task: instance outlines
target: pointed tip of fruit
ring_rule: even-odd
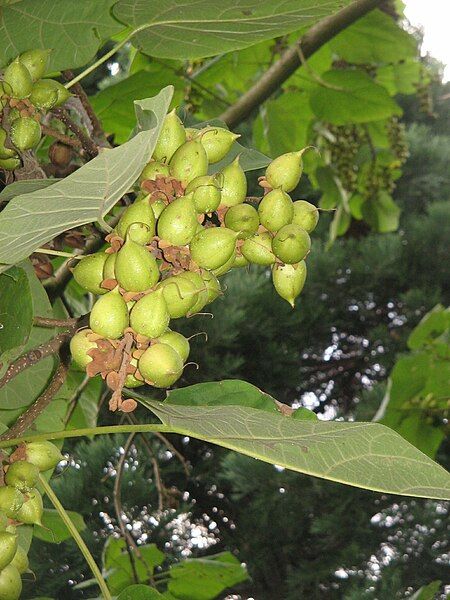
[[[232,133],[232,139],[235,140],[236,140],[241,137],[241,134]]]
[[[287,300],[289,304],[290,304],[293,309],[295,308],[295,301],[294,299],[292,300]]]

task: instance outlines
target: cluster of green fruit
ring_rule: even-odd
[[[294,203],[288,193],[296,187],[302,174],[302,151],[281,155],[270,163],[260,183],[265,192],[256,209],[247,199],[247,179],[238,157],[217,173],[209,174],[210,167],[225,158],[238,136],[222,127],[209,126],[202,129],[185,128],[173,110],[166,117],[151,160],[144,169],[139,179],[140,188],[136,200],[124,210],[113,233],[106,238],[111,247],[80,260],[73,272],[75,280],[87,291],[99,295],[90,315],[89,329],[80,330],[71,341],[72,354],[76,363],[92,375],[100,373],[108,380],[110,373],[101,358],[110,347],[105,340],[117,349],[119,340],[127,333],[132,335],[134,341],[124,386],[133,387],[146,383],[159,388],[169,387],[180,377],[189,353],[189,340],[168,328],[171,319],[191,316],[201,311],[222,293],[218,278],[232,269],[252,263],[272,268],[272,280],[277,293],[292,305],[304,286],[306,275],[305,258],[311,247],[309,234],[318,224],[318,209],[302,199]],[[113,390],[117,382],[117,368],[111,378]]]
[[[9,458],[9,464],[3,466],[4,474],[4,485],[0,485],[0,598],[4,600],[17,600],[20,596],[22,588],[21,575],[28,571],[28,562],[27,553],[18,543],[17,527],[21,525],[40,525],[43,512],[43,506],[41,494],[36,488],[39,482],[39,474],[54,468],[61,460],[62,456],[57,447],[46,441],[25,444],[17,449]]]
[[[41,138],[41,129],[40,120],[45,112],[66,102],[70,95],[67,89],[59,82],[50,78],[42,79],[46,73],[50,51],[37,49],[27,51],[18,56],[6,67],[0,82],[0,107],[2,111],[2,123],[5,127],[0,127],[0,168],[7,170],[17,169],[21,163],[19,156],[20,152],[36,147]]]

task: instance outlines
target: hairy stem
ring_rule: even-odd
[[[65,109],[61,108],[54,108],[51,113],[66,126],[77,137],[80,142],[83,149],[86,153],[89,158],[95,158],[98,154],[98,147],[83,131],[70,117],[68,113]]]

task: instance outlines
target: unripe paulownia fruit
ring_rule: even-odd
[[[109,255],[103,252],[99,252],[85,256],[79,260],[72,272],[74,278],[79,285],[84,289],[96,295],[106,294],[107,290],[101,287],[101,284],[104,279],[104,267]]]
[[[153,158],[158,161],[164,160],[167,164],[168,163],[177,149],[186,142],[186,133],[183,124],[176,114],[175,109],[166,115],[153,154]]]
[[[242,254],[249,262],[263,266],[268,266],[274,263],[276,259],[272,249],[272,236],[267,232],[262,232],[251,237],[245,240],[240,250]]]
[[[8,103],[9,95],[10,97],[12,93],[12,89],[11,86],[3,81],[0,81],[0,108],[3,109]],[[10,115],[10,119],[11,121],[11,117]]]
[[[52,88],[56,91],[57,96],[57,100],[55,106],[60,106],[66,102],[71,96],[71,94],[65,86],[59,82],[53,79],[44,79],[40,80],[41,85],[46,85],[47,89]]]
[[[285,192],[290,192],[296,187],[301,177],[303,168],[302,161],[302,155],[304,150],[287,153],[279,156],[272,161],[267,168],[265,173],[266,179],[272,188],[280,188]]]
[[[306,263],[303,261],[295,265],[287,264],[282,265],[278,264],[274,265],[272,269],[272,278],[275,289],[280,296],[288,302],[294,308],[295,304],[295,300],[302,290],[306,279],[307,272]]]
[[[158,388],[166,388],[172,385],[182,375],[183,367],[183,362],[177,351],[172,347],[167,344],[159,343],[151,346],[143,353],[138,362],[140,372],[145,379],[151,382],[151,385]]]
[[[16,553],[18,546],[17,535],[11,533],[4,531],[6,532],[0,532],[0,571],[4,568],[11,563]]]
[[[33,84],[32,78],[26,66],[21,63],[17,57],[5,68],[3,79],[6,85],[5,89],[11,88],[10,96],[20,99],[28,97],[30,95]]]
[[[200,141],[196,140],[187,141],[175,151],[170,161],[170,167],[172,176],[181,181],[184,185],[188,185],[191,181],[197,177],[207,175],[208,163],[206,152]]]
[[[48,110],[56,106],[58,99],[58,91],[50,82],[51,80],[39,80],[34,84],[30,94],[30,100],[33,105],[41,109]]]
[[[218,277],[219,277],[225,274],[230,271],[233,267],[236,259],[236,251],[234,250],[232,254],[228,260],[222,265],[219,267],[212,270],[214,274]]]
[[[129,226],[135,223],[144,223],[148,228],[150,237],[153,237],[155,233],[155,219],[154,214],[149,202],[149,197],[148,195],[138,199],[132,204],[125,209],[115,229],[118,235],[124,239],[125,239]]]
[[[79,331],[71,338],[70,345],[70,350],[72,358],[78,367],[84,370],[88,364],[92,361],[92,357],[87,354],[88,351],[97,348],[97,344],[93,341],[89,340],[88,337],[93,333],[91,329],[84,329]]]
[[[115,279],[115,264],[117,256],[117,253],[107,254],[107,258],[104,264],[103,273],[103,279]]]
[[[218,207],[221,200],[221,193],[219,185],[220,176],[218,174],[214,175],[208,175],[197,177],[189,183],[186,189],[187,194],[193,192],[193,201],[196,212],[200,214],[214,212]]]
[[[265,195],[262,199],[258,207],[258,212],[261,224],[270,231],[275,232],[285,225],[291,223],[294,211],[292,201],[289,195],[280,189],[274,189]]]
[[[219,281],[215,275],[211,272],[207,270],[201,270],[200,275],[206,288],[207,292],[207,300],[206,304],[212,303],[216,298],[222,294],[221,286]]]
[[[7,517],[11,518],[15,518],[19,509],[22,505],[24,501],[24,497],[22,493],[14,487],[8,485],[0,487],[0,510],[5,513]]]
[[[234,231],[239,232],[239,238],[246,238],[255,234],[260,224],[258,212],[254,207],[248,204],[238,204],[240,205],[231,206],[226,212],[224,220],[225,226]]]
[[[27,495],[28,497],[17,512],[17,520],[27,525],[42,524],[43,506],[42,496],[36,488],[32,488]]]
[[[13,149],[7,148],[5,145],[7,135],[6,131],[2,128],[0,126],[0,159],[5,159],[17,157],[17,152]]]
[[[157,220],[160,216],[166,207],[166,206],[165,202],[161,199],[159,199],[154,202],[152,202],[151,207],[152,210],[154,215],[155,220]]]
[[[223,169],[221,173],[222,177],[221,188],[221,205],[230,207],[244,202],[247,192],[247,182],[245,174],[239,163],[239,157],[236,157],[234,161]]]
[[[170,177],[170,169],[168,165],[158,161],[152,160],[145,166],[139,177],[139,181],[141,182],[145,180],[156,180],[157,177]]]
[[[285,263],[292,264],[297,263],[304,259],[309,252],[311,247],[311,241],[307,232],[300,226],[292,223],[284,226],[277,232],[272,241],[272,248],[274,253],[278,259]]]
[[[15,554],[10,564],[16,568],[20,574],[27,572],[29,568],[29,562],[27,554],[23,548],[19,545]]]
[[[8,519],[6,515],[3,511],[0,511],[0,531],[5,531],[8,525]]]
[[[149,338],[155,338],[159,336],[166,330],[170,320],[170,315],[168,311],[167,305],[163,295],[163,288],[158,289],[147,294],[135,303],[131,311],[130,316],[130,324],[134,331]]]
[[[163,291],[163,295],[166,302],[168,312],[171,318],[178,318],[185,317],[189,312],[191,308],[197,301],[197,293],[194,284],[186,278],[180,275],[176,275],[168,278],[161,282],[161,287]]]
[[[190,308],[187,314],[189,316],[197,313],[202,310],[208,301],[208,291],[204,282],[200,274],[196,272],[192,271],[186,271],[182,273],[181,272],[180,277],[189,280],[193,285],[196,292],[196,299],[194,304]]]
[[[144,291],[154,286],[158,282],[159,276],[159,269],[155,258],[147,248],[133,241],[127,233],[127,240],[117,254],[116,262],[114,267],[116,280],[121,287],[127,291],[139,292]]]
[[[200,130],[197,137],[201,142],[205,149],[209,163],[216,163],[223,159],[229,152],[235,140],[241,136],[221,127],[210,126]]]
[[[16,567],[9,563],[0,573],[0,600],[19,600],[22,590],[22,581],[19,573]]]
[[[51,51],[48,49],[35,49],[31,50],[28,50],[19,55],[18,59],[28,70],[33,81],[35,82],[43,77],[47,71],[48,61]]]
[[[20,117],[12,122],[10,135],[12,143],[20,150],[23,151],[33,148],[38,144],[41,138],[41,126],[37,121],[30,117]]]
[[[190,345],[188,339],[181,334],[172,330],[168,330],[155,340],[156,341],[171,346],[179,355],[183,363],[187,360],[190,352]]]
[[[192,239],[190,246],[191,257],[194,262],[201,267],[211,270],[217,269],[222,266],[234,255],[235,251],[236,241],[238,234],[230,229],[222,227],[218,228],[212,227],[203,230]]]
[[[240,254],[237,253],[234,260],[232,267],[233,268],[242,268],[247,266],[250,264],[248,260],[244,255]]]
[[[294,213],[293,217],[292,222],[300,226],[309,233],[313,231],[316,227],[319,219],[319,213],[318,208],[314,205],[304,200],[298,200],[293,203]]]
[[[91,329],[96,333],[106,338],[115,339],[122,337],[125,329],[128,325],[128,309],[125,301],[120,294],[118,286],[116,288],[100,297],[94,305],[91,312],[89,323]]]
[[[126,236],[126,240],[127,239],[142,246],[147,244],[151,241],[153,237],[150,230],[146,224],[142,223],[134,223],[129,226]]]
[[[189,243],[194,236],[196,231],[198,222],[192,196],[193,194],[177,198],[164,209],[159,218],[157,228],[158,236],[164,240],[175,246],[183,246]]]
[[[5,476],[5,483],[16,488],[23,493],[27,492],[35,486],[39,479],[39,470],[37,466],[27,461],[19,460],[21,461],[16,461],[10,464]]]
[[[133,374],[130,373],[126,376],[124,384],[126,388],[135,388],[144,385],[144,382],[136,378]],[[137,359],[133,358],[130,361],[130,365],[134,366],[132,367],[137,367],[138,363],[137,364]]]
[[[0,168],[8,171],[12,171],[17,169],[21,166],[21,162],[19,158],[12,157],[10,158],[4,159],[0,159]]]
[[[48,441],[40,441],[36,442],[25,443],[25,459],[38,467],[41,472],[54,468],[63,458],[62,454],[54,444]]]

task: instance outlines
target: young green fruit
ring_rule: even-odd
[[[272,241],[272,248],[274,253],[282,262],[290,264],[297,263],[304,259],[309,252],[311,247],[311,241],[307,232],[300,226],[292,223],[284,226],[277,232]]]
[[[144,382],[136,378],[133,374],[130,373],[126,376],[125,381],[125,387],[130,388],[135,388],[144,385]],[[136,359],[132,358],[130,361],[130,365],[134,366],[132,367],[137,367],[138,363]]]
[[[224,222],[226,227],[234,231],[239,232],[239,238],[246,238],[255,234],[260,224],[258,212],[254,207],[248,204],[238,204],[240,205],[231,206],[225,214]]]
[[[21,63],[17,57],[16,59],[7,66],[4,72],[3,80],[11,89],[11,96],[20,99],[28,97],[30,95],[33,84],[32,78],[26,66]]]
[[[117,256],[117,253],[107,254],[107,258],[104,264],[103,273],[103,278],[104,280],[109,279],[115,279],[115,264]]]
[[[16,567],[9,563],[0,573],[0,600],[19,600],[22,590],[22,583],[20,575]]]
[[[207,175],[198,177],[190,182],[186,189],[186,193],[193,192],[193,200],[196,212],[200,214],[214,212],[218,207],[221,200],[221,193],[217,175]]]
[[[241,248],[241,253],[249,262],[263,266],[268,266],[274,263],[276,259],[272,249],[272,236],[267,232],[264,232],[257,234],[252,237],[245,240]]]
[[[36,524],[41,525],[43,512],[43,503],[41,493],[34,487],[27,495],[28,497],[17,512],[17,520],[25,524],[30,525]]]
[[[150,239],[155,235],[155,217],[149,202],[149,197],[148,195],[138,199],[132,204],[125,209],[115,229],[118,235],[124,239],[125,239],[128,229],[133,223],[143,223],[148,227]]]
[[[316,227],[319,219],[319,212],[317,207],[310,203],[304,200],[298,200],[293,203],[294,213],[293,217],[292,222],[300,226],[309,233],[313,231]]]
[[[183,363],[187,360],[190,352],[190,345],[188,339],[181,334],[172,330],[168,330],[155,340],[160,343],[166,344],[174,349],[179,355]]]
[[[197,177],[206,175],[208,168],[208,162],[205,150],[200,141],[194,140],[186,142],[175,151],[170,161],[171,175],[181,181],[184,185],[188,185],[191,181]]]
[[[248,259],[246,259],[244,255],[240,254],[236,254],[236,256],[233,263],[232,268],[242,268],[247,266],[251,263],[249,263]]]
[[[107,290],[101,287],[101,284],[104,279],[104,267],[109,255],[103,252],[99,252],[85,256],[78,261],[72,272],[74,278],[79,285],[84,289],[96,295],[106,294]]]
[[[126,242],[118,252],[114,268],[117,282],[121,287],[127,291],[139,292],[144,291],[154,286],[158,282],[159,276],[159,269],[155,258],[147,248],[133,241],[128,234]]]
[[[152,160],[145,166],[139,178],[139,182],[146,180],[156,180],[157,177],[170,177],[170,170],[168,165],[158,161]]]
[[[270,231],[275,232],[285,225],[291,223],[294,211],[292,201],[288,194],[280,189],[274,189],[265,195],[258,206],[258,212],[261,224]]]
[[[247,192],[247,182],[245,174],[239,164],[239,157],[235,157],[237,158],[230,164],[225,167],[221,173],[222,177],[221,202],[221,205],[230,207],[244,202]]]
[[[138,362],[139,370],[143,377],[155,387],[160,388],[167,388],[177,381],[182,374],[183,368],[183,362],[177,351],[172,347],[167,344],[159,343],[151,346],[143,353]]]
[[[306,279],[307,272],[306,263],[303,261],[295,265],[287,264],[282,265],[278,264],[274,265],[272,272],[272,278],[274,286],[278,294],[290,304],[294,308],[295,304],[295,300],[302,290]]]
[[[39,479],[39,470],[37,466],[27,461],[22,460],[11,463],[5,475],[5,483],[16,488],[23,493],[28,492],[31,488],[35,487]]]
[[[10,564],[16,568],[20,574],[27,572],[29,568],[29,562],[27,554],[24,549],[18,545],[16,553],[13,558]]]
[[[194,262],[201,267],[211,270],[217,269],[225,264],[234,255],[235,251],[236,241],[238,234],[232,230],[222,227],[213,227],[205,229],[196,235],[191,241],[190,246],[191,257]]]
[[[209,163],[216,163],[223,159],[229,152],[235,140],[240,137],[239,134],[236,134],[226,129],[219,127],[210,126],[200,130],[197,136],[205,149]]]
[[[200,274],[196,272],[192,271],[186,271],[182,273],[181,272],[180,277],[186,279],[192,283],[196,292],[196,299],[195,303],[191,306],[187,314],[189,316],[197,313],[201,311],[208,302],[208,290]]]
[[[0,487],[0,510],[5,513],[7,517],[11,518],[15,518],[19,509],[22,505],[24,501],[24,497],[22,493],[14,487],[8,485]]]
[[[17,156],[16,150],[8,148],[5,146],[7,135],[6,131],[2,128],[0,126],[0,159],[5,159],[18,157]]]
[[[94,305],[91,312],[89,321],[90,327],[94,332],[106,338],[115,339],[122,337],[125,329],[129,324],[128,309],[125,301],[120,294],[117,286],[115,289],[100,297]]]
[[[157,228],[158,236],[162,239],[174,246],[183,246],[189,243],[194,236],[197,228],[198,221],[192,197],[192,194],[178,198],[168,205],[159,217]]]
[[[206,304],[210,304],[218,297],[222,294],[220,283],[216,276],[212,272],[205,270],[201,270],[200,275],[206,288],[207,292],[207,300]]]
[[[63,458],[62,454],[54,444],[48,441],[42,441],[38,442],[30,442],[25,445],[25,457],[27,461],[37,466],[41,472],[54,468]]]
[[[163,296],[166,302],[168,312],[171,318],[178,318],[185,317],[189,312],[191,308],[197,301],[197,293],[194,284],[186,278],[180,275],[176,275],[168,278],[161,282],[161,287],[163,291]]]
[[[8,104],[8,100],[12,93],[12,89],[10,85],[5,83],[4,81],[0,81],[0,108],[3,109]],[[10,122],[12,119],[10,115],[10,117]]]
[[[233,267],[235,263],[236,257],[236,251],[233,251],[233,253],[228,260],[224,264],[219,267],[215,269],[213,269],[213,273],[218,277],[219,277],[225,274],[230,271]]]
[[[4,568],[11,563],[16,553],[18,546],[17,535],[10,533],[6,532],[0,532],[0,571]]]
[[[10,158],[4,159],[0,159],[0,168],[8,171],[12,171],[17,169],[21,166],[21,162],[19,158],[16,158],[12,157]]]
[[[266,179],[272,188],[280,188],[285,192],[290,192],[296,187],[301,177],[303,168],[302,159],[303,149],[302,151],[286,153],[274,159],[267,168],[265,173]]]
[[[52,50],[44,49],[35,49],[26,51],[19,55],[18,59],[28,70],[33,81],[35,82],[43,77],[47,70],[49,56]]]
[[[39,142],[41,138],[41,126],[37,121],[30,117],[21,117],[15,120],[14,120],[11,126],[11,140],[15,147],[22,151],[24,151],[35,147]]]
[[[33,86],[30,96],[30,100],[33,105],[41,109],[48,110],[56,106],[58,99],[58,92],[55,88],[50,82],[50,80],[42,80],[36,82]]]
[[[71,94],[61,83],[53,79],[43,79],[39,82],[44,85],[49,89],[51,88],[56,91],[57,96],[57,100],[55,106],[61,106],[70,98]]]
[[[5,531],[8,526],[8,518],[4,512],[0,511],[0,531]]]
[[[84,329],[79,331],[71,338],[70,345],[70,350],[72,358],[78,367],[84,370],[88,364],[92,361],[92,357],[87,354],[88,351],[97,348],[97,344],[93,341],[89,341],[88,337],[93,333],[91,329]]]
[[[164,161],[168,163],[177,149],[185,143],[186,139],[186,133],[183,124],[176,114],[175,109],[166,115],[153,154],[153,158],[158,161]]]
[[[149,338],[155,338],[159,336],[166,330],[170,320],[170,315],[168,311],[167,305],[163,295],[163,288],[158,289],[147,294],[135,303],[131,311],[130,316],[130,324],[134,331]]]
[[[157,220],[160,216],[166,207],[166,206],[165,202],[161,199],[159,199],[154,202],[151,205],[155,220]]]

